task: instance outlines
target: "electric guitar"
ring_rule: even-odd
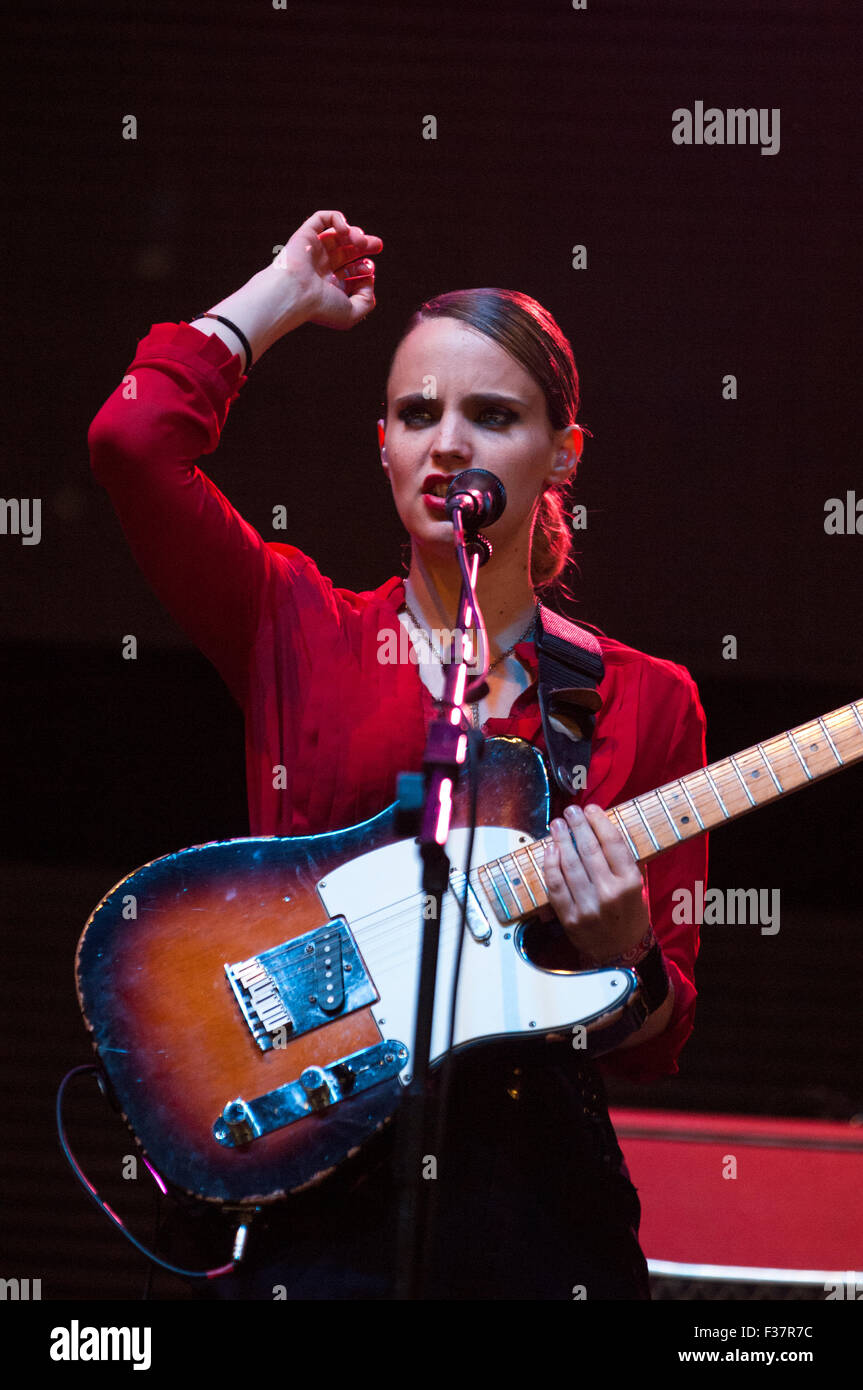
[[[395,804],[366,822],[337,832],[298,837],[239,838],[197,846],[155,860],[119,882],[95,908],[78,943],[76,974],[80,1006],[114,1098],[149,1160],[167,1182],[193,1196],[240,1207],[272,1201],[317,1182],[391,1119],[410,1074],[424,899],[417,842],[398,836]],[[645,1016],[637,975],[619,967],[577,972],[544,965],[541,910],[549,904],[543,874],[550,802],[547,776],[539,751],[514,738],[488,739],[480,769],[474,863],[466,886],[462,868],[468,837],[466,788],[456,792],[448,851],[453,867],[442,916],[431,1059],[439,1060],[448,1047],[452,985],[465,887],[468,902],[455,1017],[454,1046],[459,1049],[497,1039],[569,1035],[580,1024],[595,1055],[617,1045]],[[639,866],[682,842],[863,759],[863,702],[859,700],[609,810]]]

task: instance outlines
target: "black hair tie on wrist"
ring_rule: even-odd
[[[251,347],[246,337],[243,333],[233,322],[222,316],[214,313],[205,312],[194,315],[193,318],[197,318],[206,317],[214,319],[222,323],[233,331],[241,343],[246,353],[246,365],[243,374],[247,374],[253,362]],[[192,320],[188,320],[191,326]]]

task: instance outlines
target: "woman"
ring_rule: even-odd
[[[435,651],[434,633],[455,627],[460,578],[440,493],[450,478],[467,467],[488,468],[503,481],[508,502],[502,517],[488,529],[494,554],[477,579],[490,649],[489,691],[471,715],[489,734],[518,735],[545,751],[536,692],[537,660],[532,638],[538,591],[551,584],[566,563],[569,534],[561,500],[582,452],[577,376],[569,345],[551,316],[528,297],[497,290],[460,292],[423,305],[396,348],[387,383],[386,416],[378,422],[381,460],[412,546],[409,574],[360,595],[337,589],[294,547],[263,542],[193,462],[213,449],[251,364],[282,336],[307,322],[349,329],[374,308],[374,263],[383,245],[334,211],[319,211],[302,225],[273,263],[193,323],[156,325],[141,343],[127,375],[92,423],[89,439],[95,476],[108,489],[134,553],[155,591],[223,676],[245,713],[251,834],[311,834],[357,823],[394,801],[396,774],[421,767],[427,724],[444,683],[441,661],[381,662],[381,636],[401,624],[426,653]],[[438,1189],[437,1243],[428,1261],[426,1295],[441,1298],[648,1298],[646,1268],[637,1240],[639,1207],[609,1121],[599,1068],[563,1042],[539,1053],[514,1046],[469,1053],[456,1069],[449,1109],[450,1142]],[[650,863],[644,881],[618,831],[602,810],[704,764],[704,719],[694,684],[684,669],[601,637],[604,672],[587,787],[572,803],[553,785],[553,846],[544,859],[549,901],[582,965],[660,960],[663,984],[643,1025],[602,1064],[619,1075],[649,1079],[669,1072],[692,1026],[697,928],[672,922],[671,894],[706,877],[706,841],[688,841]],[[289,1201],[260,1241],[250,1270],[216,1289],[227,1296],[305,1298],[384,1298],[391,1288],[391,1250],[380,1229],[392,1227],[393,1201],[385,1152]]]

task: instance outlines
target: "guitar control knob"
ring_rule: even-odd
[[[315,1110],[323,1110],[340,1099],[338,1088],[335,1082],[322,1067],[310,1067],[303,1071],[298,1079],[307,1097],[310,1107]]]

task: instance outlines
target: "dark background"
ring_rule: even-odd
[[[11,19],[5,61],[8,240],[3,496],[42,498],[41,544],[0,535],[0,638],[5,704],[0,730],[7,819],[3,853],[7,1044],[4,1098],[17,1126],[7,1181],[9,1273],[45,1277],[44,1297],[136,1297],[143,1263],[121,1245],[66,1174],[50,1131],[52,1091],[66,1068],[90,1056],[72,984],[74,947],[88,914],[116,880],[159,853],[247,831],[241,717],[210,667],[186,642],[139,577],[107,498],[89,477],[85,432],[152,323],[188,318],[242,285],[315,209],[334,207],[382,239],[375,314],[347,335],[305,325],[255,365],[206,471],[265,536],[299,545],[341,587],[371,589],[400,568],[403,538],[378,461],[374,423],[390,356],[406,320],[424,298],[454,288],[493,284],[529,292],[549,308],[571,339],[582,380],[582,421],[591,429],[576,498],[588,508],[569,610],[629,644],[686,664],[700,685],[712,760],[861,695],[859,625],[861,537],[824,534],[824,502],[863,485],[857,446],[859,296],[857,8],[850,3],[598,3],[372,4],[122,3],[65,6],[30,5]],[[627,1104],[861,1118],[860,774],[855,769],[713,837],[711,884],[781,889],[782,925],[776,937],[745,926],[705,930],[698,1025],[675,1080],[614,1097]],[[673,109],[706,105],[781,109],[781,150],[771,157],[754,146],[679,147],[671,141]],[[114,1154],[132,1147],[100,1104],[71,1100],[70,1135],[125,1212],[146,1199],[117,1181]],[[292,516],[288,535],[268,530],[277,503]],[[737,376],[738,400],[722,400],[722,376]],[[126,633],[138,637],[138,660],[120,657]],[[587,246],[587,270],[571,268],[574,245]],[[722,659],[725,635],[737,636],[737,660]],[[137,116],[137,140],[121,138],[126,115]],[[421,138],[427,114],[438,120],[437,140]]]

